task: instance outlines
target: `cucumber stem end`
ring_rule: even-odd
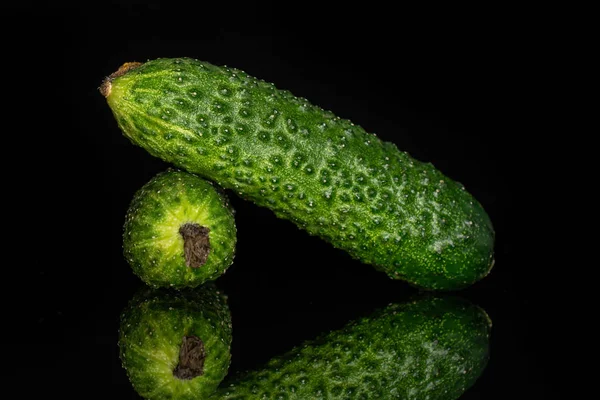
[[[184,254],[186,266],[193,268],[198,268],[205,264],[210,251],[209,228],[201,226],[199,224],[187,222],[180,227],[179,232],[184,240]]]
[[[200,338],[196,336],[184,336],[181,344],[179,356],[179,363],[173,371],[173,375],[177,378],[183,380],[188,380],[204,374],[204,364],[206,357],[205,347],[204,344]]]
[[[103,81],[99,88],[100,93],[107,99],[111,92],[112,82],[113,80],[142,65],[144,63],[138,62],[126,62],[118,68],[118,70],[114,72],[103,80]]]

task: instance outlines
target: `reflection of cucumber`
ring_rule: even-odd
[[[456,399],[475,382],[487,364],[491,321],[483,310],[461,299],[452,297],[426,297],[402,304],[393,304],[369,317],[352,322],[342,329],[320,337],[271,360],[264,368],[228,379],[217,387],[226,374],[230,359],[231,321],[225,298],[209,283],[193,291],[169,292],[164,289],[138,294],[122,315],[119,344],[122,362],[137,392],[147,399],[202,399],[212,393],[211,399],[414,399],[447,400]]]
[[[213,392],[225,376],[230,363],[231,319],[225,296],[219,293],[212,284],[208,283],[192,291],[170,292],[165,289],[152,290],[146,289],[136,295],[121,317],[119,341],[120,357],[131,382],[138,393],[148,399],[200,399]]]
[[[475,382],[487,364],[488,356],[488,344],[491,322],[486,313],[478,307],[456,298],[426,298],[409,303],[391,305],[375,315],[352,323],[313,342],[308,343],[272,360],[262,369],[225,382],[211,399],[379,399],[416,399],[447,400],[456,399]]]
[[[436,289],[454,289],[466,286],[484,277],[492,267],[494,232],[491,222],[480,204],[459,184],[445,176],[429,163],[422,163],[350,122],[236,69],[219,67],[192,59],[157,59],[146,63],[127,63],[105,80],[100,89],[106,97],[120,128],[132,142],[144,148],[151,154],[184,169],[210,179],[259,205],[272,209],[277,216],[291,220],[311,234],[319,236],[364,262],[374,265],[396,279],[403,279],[423,288]]]
[[[124,229],[124,254],[134,271],[143,281],[152,286],[193,287],[220,276],[233,261],[236,242],[236,228],[232,209],[225,194],[211,183],[187,172],[170,170],[158,174],[141,188],[134,197],[127,213]]]

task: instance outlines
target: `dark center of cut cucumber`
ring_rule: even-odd
[[[174,369],[173,374],[177,379],[188,380],[203,375],[203,370],[206,354],[204,344],[201,339],[195,336],[184,336],[183,338],[179,356],[179,362],[176,368]]]
[[[206,261],[210,252],[209,229],[194,223],[185,223],[180,227],[179,232],[182,236],[184,240],[184,254],[186,265],[192,268],[200,268]]]

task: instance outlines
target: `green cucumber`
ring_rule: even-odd
[[[338,331],[334,331],[312,342],[308,342],[279,357],[273,359],[262,369],[246,373],[225,381],[210,399],[231,400],[274,399],[364,399],[412,399],[451,400],[459,398],[481,375],[488,362],[491,321],[482,309],[462,299],[453,297],[428,297],[401,304],[393,304],[369,317],[355,321]]]
[[[418,161],[389,142],[385,142],[356,125],[272,85],[233,68],[221,67],[189,58],[151,60],[145,63],[127,63],[105,79],[100,88],[125,136],[154,156],[213,181],[244,198],[271,209],[278,217],[290,220],[309,233],[320,237],[359,260],[387,273],[391,278],[404,280],[423,289],[459,289],[474,283],[488,274],[493,265],[494,228],[482,205],[460,184],[444,175],[431,164]]]
[[[136,391],[145,398],[248,400],[255,399],[408,399],[452,400],[457,398],[476,382],[488,363],[491,320],[482,309],[461,298],[422,296],[405,303],[392,304],[368,316],[351,322],[341,329],[307,342],[268,362],[263,368],[224,378],[230,361],[231,320],[224,298],[211,283],[194,291],[170,292],[164,289],[143,291],[133,299],[121,319],[119,348],[122,362]],[[203,343],[202,374],[193,375],[195,365],[182,366],[182,350],[189,341],[188,337],[196,337]]]
[[[197,286],[207,281],[217,279],[231,264],[235,255],[236,237],[236,229],[233,210],[224,191],[208,181],[187,172],[170,169],[158,174],[137,191],[132,200],[126,215],[123,236],[123,254],[135,273],[147,284],[153,287],[172,287],[176,289]]]
[[[194,290],[170,291],[166,289],[152,289],[145,287],[136,294],[121,315],[119,334],[119,354],[129,379],[137,393],[147,399],[163,400],[168,398],[185,400],[202,399],[214,392],[227,373],[230,363],[230,348],[232,337],[231,317],[225,296],[218,291],[212,281]]]

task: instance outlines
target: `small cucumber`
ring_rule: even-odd
[[[176,399],[189,400],[202,399],[214,392],[227,373],[230,362],[230,348],[232,337],[231,317],[225,296],[219,292],[212,281],[194,290],[170,291],[166,289],[152,289],[145,287],[137,292],[121,315],[119,334],[119,352],[122,364],[136,392],[145,398],[151,400]]]
[[[145,63],[127,63],[105,79],[100,88],[125,136],[151,154],[188,171],[207,178],[257,204],[271,209],[279,217],[290,220],[313,235],[317,235],[365,263],[371,264],[395,279],[402,279],[424,289],[457,289],[470,285],[488,274],[493,265],[494,228],[483,207],[462,185],[445,176],[431,164],[417,161],[390,142],[385,142],[356,125],[272,85],[233,68],[221,67],[189,58],[151,60]]]
[[[332,332],[269,361],[265,367],[225,381],[210,399],[231,400],[274,399],[333,399],[354,399],[358,400],[405,399],[453,400],[458,398],[476,382],[487,364],[489,356],[489,338],[492,322],[483,310],[463,299],[451,297],[425,297],[407,303],[393,304],[369,317],[354,321],[341,330]]]
[[[137,191],[130,205],[125,218],[123,241],[124,256],[134,271],[144,282],[153,287],[172,287],[176,289],[197,286],[209,280],[213,280],[223,274],[233,261],[236,243],[236,230],[233,211],[224,192],[212,183],[190,173],[171,169],[158,174]]]

